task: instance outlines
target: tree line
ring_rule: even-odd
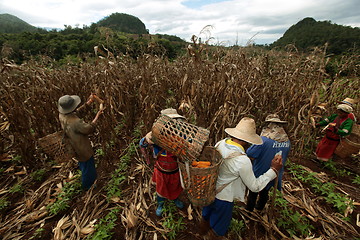
[[[20,63],[30,59],[31,57],[39,55],[45,55],[57,60],[61,60],[70,57],[78,57],[82,58],[94,54],[94,47],[98,46],[103,49],[106,49],[115,55],[123,54],[127,54],[135,58],[145,53],[164,56],[170,59],[174,59],[184,51],[186,42],[177,37],[165,35],[135,34],[129,34],[112,30],[106,27],[99,27],[94,24],[88,27],[78,28],[74,28],[70,26],[66,26],[64,30],[60,31],[53,30],[45,33],[34,32],[12,33],[4,33],[0,34],[0,39],[1,57]]]

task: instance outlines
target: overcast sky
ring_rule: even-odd
[[[164,34],[175,35],[189,42],[192,35],[198,36],[205,40],[210,37],[200,33],[203,28],[208,25],[212,25],[211,35],[214,39],[213,44],[231,45],[235,44],[244,45],[250,40],[258,44],[270,44],[282,36],[288,28],[306,17],[311,17],[318,21],[328,20],[337,24],[355,27],[360,27],[360,0],[354,0],[231,0],[227,1],[221,0],[0,0],[0,13],[8,13],[16,16],[34,26],[44,28],[62,28],[66,25],[77,26],[90,25],[115,12],[130,14],[137,17],[144,23],[150,34]]]

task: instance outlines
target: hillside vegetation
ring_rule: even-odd
[[[40,29],[39,29],[29,24],[22,20],[17,17],[10,14],[0,14],[0,33],[13,33],[32,32],[37,32],[42,30]]]
[[[144,23],[138,18],[131,15],[126,14],[122,13],[114,13],[109,16],[97,22],[97,25],[101,27],[107,27],[115,31],[126,32],[124,33],[144,34],[148,34],[148,31],[147,31]]]
[[[323,49],[318,48],[307,54],[294,51],[267,51],[257,48],[214,48],[194,42],[188,54],[170,61],[165,57],[145,53],[136,58],[130,55],[117,56],[109,51],[103,56],[84,58],[80,64],[65,64],[58,68],[54,60],[45,56],[32,59],[19,66],[4,58],[0,63],[0,131],[2,141],[0,147],[1,164],[0,173],[0,234],[4,240],[17,239],[125,239],[129,240],[148,239],[203,239],[199,232],[200,208],[191,206],[185,193],[180,197],[186,202],[186,208],[180,211],[167,202],[164,217],[160,218],[155,215],[155,189],[151,182],[152,167],[145,162],[139,151],[138,142],[149,130],[162,109],[170,107],[178,109],[191,123],[211,130],[208,145],[212,146],[225,136],[224,128],[235,126],[242,117],[249,116],[256,120],[258,133],[267,114],[277,112],[288,124],[286,129],[292,142],[292,151],[286,167],[283,192],[276,194],[274,209],[269,204],[263,213],[247,213],[239,202],[235,203],[232,225],[226,237],[230,239],[355,239],[360,237],[359,229],[356,224],[360,197],[358,189],[359,179],[359,159],[355,157],[349,160],[355,167],[344,169],[335,162],[326,165],[314,164],[312,169],[306,167],[311,161],[318,137],[323,136],[320,131],[311,127],[311,113],[315,111],[318,103],[327,101],[329,113],[334,112],[337,101],[346,97],[357,98],[360,90],[358,55],[343,55],[337,63],[337,71],[332,80],[325,70],[327,59]],[[95,93],[105,101],[106,109],[100,120],[96,133],[90,137],[94,147],[98,174],[97,187],[87,192],[79,191],[79,176],[76,159],[61,164],[44,154],[38,143],[38,139],[60,129],[56,104],[59,97],[65,94],[78,94],[84,102],[90,93]],[[94,110],[85,117],[86,122],[91,120],[99,106],[93,105]],[[341,77],[340,73],[347,70],[347,78]],[[358,104],[354,111],[358,114],[360,109]]]
[[[305,18],[289,28],[282,37],[273,43],[270,47],[284,47],[290,44],[292,44],[301,51],[308,51],[315,47],[323,46],[327,43],[327,53],[338,54],[351,51],[359,51],[360,43],[360,28],[354,27],[356,28],[334,24],[329,21],[317,21],[312,18]]]
[[[183,53],[185,49],[185,41],[175,36],[158,34],[154,35],[148,34],[143,23],[138,18],[125,14],[116,13],[97,22],[82,28],[70,26],[66,25],[64,30],[58,31],[57,30],[37,32],[8,33],[0,34],[0,48],[2,49],[0,57],[15,61],[17,63],[21,63],[37,56],[46,55],[60,62],[61,64],[70,60],[77,64],[82,58],[95,55],[94,47],[99,46],[98,54],[107,56],[106,50],[111,51],[115,56],[127,54],[135,58],[144,53],[165,56],[172,60]],[[7,23],[11,26],[11,22]]]

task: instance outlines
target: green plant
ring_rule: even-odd
[[[330,170],[335,173],[336,176],[344,176],[348,175],[348,177],[351,173],[347,171],[345,170],[347,169],[343,169],[336,167],[336,166],[335,162],[332,160],[330,160],[326,162],[323,162],[324,167]]]
[[[347,199],[349,198],[345,195],[334,191],[336,186],[334,183],[328,182],[324,183],[319,180],[316,176],[316,172],[309,172],[300,165],[289,163],[288,167],[289,171],[293,174],[294,177],[310,185],[313,190],[317,193],[323,195],[327,203],[332,204],[336,208],[337,208],[340,213],[345,213],[346,209],[350,207],[354,209],[353,200]],[[333,166],[330,163],[329,166]]]
[[[360,176],[358,175],[356,175],[352,182],[352,183],[360,185]]]
[[[7,208],[10,204],[10,202],[6,200],[8,199],[4,198],[0,198],[0,211]]]
[[[75,175],[75,176],[72,180],[72,181],[65,183],[62,189],[62,190],[57,197],[55,202],[47,206],[48,212],[49,210],[50,215],[56,215],[61,212],[67,209],[69,206],[70,201],[79,193],[81,192],[81,182],[79,181],[80,175]]]
[[[46,170],[44,169],[41,169],[37,170],[31,173],[30,176],[33,180],[38,181],[42,181],[43,178],[45,173],[46,173]]]
[[[20,184],[16,184],[9,189],[9,193],[20,193],[24,192],[24,189],[22,185]]]
[[[242,233],[245,229],[245,225],[243,221],[241,220],[236,219],[232,218],[231,221],[229,229],[229,234],[233,236],[237,239],[241,239],[241,235]]]
[[[100,156],[104,156],[105,154],[104,150],[100,148],[98,149],[96,149],[95,154],[95,156],[99,157]]]
[[[184,224],[182,216],[178,217],[178,212],[177,208],[173,202],[171,201],[172,202],[167,202],[164,206],[164,212],[163,212],[165,219],[163,223],[161,224],[170,231],[166,234],[171,240],[176,239],[176,235],[181,231],[184,230]]]
[[[21,161],[22,157],[19,155],[17,155],[13,157],[12,160],[13,162],[17,163],[21,163]]]
[[[300,214],[300,213],[292,209],[288,206],[288,202],[284,199],[282,194],[281,192],[277,190],[276,198],[275,199],[275,203],[276,209],[280,212],[279,217],[277,223],[278,227],[285,229],[290,235],[291,237],[294,235],[300,235],[305,237],[309,235],[310,232],[314,227],[310,224],[308,219]],[[273,193],[271,190],[270,195],[270,199]]]
[[[114,208],[116,209],[112,209],[103,219],[101,219],[99,223],[95,225],[95,232],[91,235],[87,237],[87,239],[96,240],[104,240],[111,239],[113,233],[112,232],[112,231],[116,225],[117,217],[118,219],[117,214],[120,210],[119,208]]]
[[[36,229],[32,237],[29,238],[29,240],[34,239],[41,239],[43,234],[45,230],[44,228],[40,228]]]
[[[133,136],[134,138],[132,142],[134,143],[135,142],[137,143],[140,139],[142,136],[142,130],[144,127],[144,122],[141,120],[140,122],[135,128],[133,132]]]
[[[116,134],[116,135],[120,135],[122,130],[124,129],[125,123],[123,118],[122,121],[115,126],[114,130]]]
[[[131,158],[135,155],[137,150],[137,146],[136,144],[139,140],[138,138],[134,138],[127,149],[125,155],[121,156],[117,169],[112,173],[111,178],[106,187],[107,194],[107,198],[110,199],[114,197],[120,197],[122,192],[121,188],[121,184],[126,180],[126,175],[127,171]],[[143,126],[142,121],[139,126],[135,128],[134,133],[136,136],[142,133],[140,130]]]

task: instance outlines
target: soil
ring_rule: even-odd
[[[346,159],[335,159],[335,165],[337,169],[345,169],[350,175],[344,174],[342,175],[336,174],[322,163],[312,158],[289,158],[291,162],[302,165],[317,173],[325,173],[331,182],[336,184],[358,204],[360,201],[360,192],[357,185],[353,182],[355,174],[359,175],[359,156]],[[266,229],[262,223],[254,218],[254,215],[244,212],[244,204],[240,203],[236,203],[234,209],[233,218],[245,222],[245,229],[240,233],[243,240],[264,239],[280,239],[281,237],[273,230]],[[201,208],[197,207],[193,208],[193,220],[189,220],[187,210],[190,204],[185,193],[181,193],[180,199],[185,203],[185,207],[177,213],[177,218],[183,217],[184,226],[183,230],[177,233],[175,239],[203,239],[203,234],[200,233]],[[56,216],[48,219],[42,227],[44,229],[40,237],[32,239],[50,239],[53,235],[53,230],[61,218],[65,215],[71,215],[75,211],[80,211],[85,208],[86,196],[86,192],[81,192],[71,203],[69,209]],[[116,167],[115,160],[104,157],[97,164],[98,179],[93,194],[106,198],[106,192],[105,187],[111,178],[111,174]],[[146,225],[144,221],[139,221],[132,235],[132,239],[154,239],[154,234],[157,233],[157,239],[167,239],[161,232],[157,232],[155,228]],[[124,202],[128,199],[132,199],[138,184],[151,177],[151,172],[146,172],[143,176],[136,175],[135,180],[122,185],[124,192]],[[150,220],[160,228],[162,223],[166,218],[157,217],[155,213],[156,203],[145,193],[144,198],[149,207],[145,215]],[[17,193],[11,195],[11,205],[1,212],[1,220],[7,215],[12,213],[26,197],[26,194]],[[120,216],[116,222],[116,226],[113,230],[113,234],[111,239],[125,239],[126,235],[133,230],[124,228],[124,223]],[[2,172],[0,179],[0,183],[2,188],[10,181],[16,182],[16,178],[12,172],[6,173]],[[356,226],[356,217],[360,212],[359,208],[358,205],[350,216],[350,222],[359,234],[359,227]],[[26,183],[26,192],[35,191],[39,188],[42,182],[32,181]],[[321,223],[317,222],[311,222],[315,229],[313,232],[317,237],[323,235]],[[322,206],[327,212],[330,215],[336,214],[336,210],[324,201],[321,201]],[[45,181],[52,178],[58,170],[53,168],[49,168],[42,181]],[[29,230],[21,239],[29,239],[34,236],[36,228]],[[131,164],[129,171],[129,175],[133,174],[138,166],[138,162],[134,160]],[[292,177],[285,167],[284,181],[292,181]],[[240,239],[239,236],[229,233],[225,237],[228,239]],[[10,167],[12,163],[8,162],[2,162],[2,168]],[[264,216],[270,213],[268,207],[261,214]],[[303,184],[304,187],[309,189],[312,187]],[[107,211],[100,214],[104,217]],[[276,211],[273,219],[277,219]],[[152,192],[154,192],[154,186],[151,186]],[[108,208],[114,207],[114,205],[110,204]],[[89,208],[96,208],[90,204]],[[319,197],[313,194],[314,198]]]

